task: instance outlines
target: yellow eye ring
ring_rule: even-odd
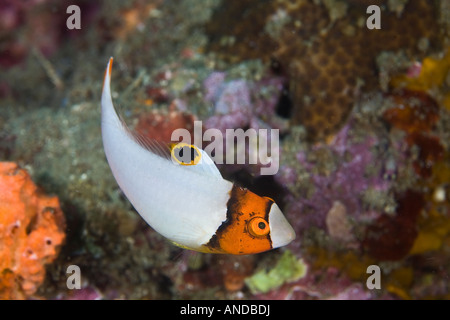
[[[256,237],[261,237],[266,235],[269,233],[270,229],[269,225],[267,221],[260,217],[255,217],[248,222],[248,230],[250,234]]]
[[[201,159],[201,153],[198,148],[194,145],[190,145],[185,143],[180,143],[176,144],[172,144],[171,149],[171,153],[172,161],[181,165],[195,165],[199,163]]]

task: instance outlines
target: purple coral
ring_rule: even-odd
[[[204,81],[205,95],[205,102],[213,105],[214,109],[214,114],[205,121],[205,128],[215,128],[220,129],[224,134],[226,129],[230,129],[250,127],[257,129],[260,127],[277,127],[272,121],[275,114],[276,104],[281,93],[284,79],[280,77],[266,77],[259,81],[252,81],[241,79],[225,81],[226,75],[224,72],[214,72]]]
[[[391,182],[385,178],[385,173],[388,169],[386,159],[380,158],[379,153],[376,157],[371,149],[379,143],[377,136],[368,134],[360,140],[356,142],[350,138],[350,122],[338,133],[332,145],[321,145],[313,147],[313,151],[327,150],[335,160],[335,166],[331,172],[321,173],[316,171],[316,163],[309,161],[305,151],[300,151],[297,155],[298,162],[310,173],[309,182],[312,186],[312,192],[304,197],[296,197],[289,195],[287,200],[288,204],[287,210],[295,225],[296,233],[301,234],[312,226],[327,230],[326,218],[334,204],[338,203],[343,206],[345,211],[343,215],[359,221],[369,216],[362,204],[362,196],[369,188],[378,191],[387,191]],[[284,185],[292,185],[292,181],[296,181],[295,172],[291,167],[283,166],[276,177],[279,182]]]
[[[230,129],[244,127],[250,123],[252,115],[252,107],[250,95],[250,89],[248,83],[244,80],[234,80],[227,83],[223,83],[215,90],[220,92],[215,95],[217,99],[214,104],[216,114],[205,121],[205,128],[216,128],[225,133],[225,129]],[[206,96],[212,96],[211,92]]]
[[[204,99],[206,102],[211,103],[217,100],[218,100],[220,94],[223,89],[226,73],[224,72],[213,72],[204,80],[203,85],[205,89],[205,94]]]
[[[252,81],[241,79],[226,81],[226,74],[222,72],[214,72],[204,81],[205,93],[205,102],[214,106],[214,114],[205,120],[204,125],[205,129],[210,129],[212,128],[220,130],[224,138],[224,146],[225,144],[226,130],[241,128],[245,130],[249,128],[257,130],[262,129],[281,128],[283,125],[281,120],[277,117],[275,111],[277,102],[281,93],[283,85],[283,79],[279,77],[268,76],[259,81]],[[245,167],[254,174],[258,174],[259,167],[265,162],[258,159],[263,163],[259,163],[255,166],[239,165],[228,166],[227,168],[233,171]],[[278,168],[278,153],[272,156],[272,166]],[[258,140],[267,139],[267,142],[271,142],[271,136],[268,131],[268,135],[264,137],[260,135]],[[246,159],[249,159],[249,149],[247,144],[246,149]]]

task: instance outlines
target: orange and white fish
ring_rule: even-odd
[[[207,153],[193,146],[195,152],[201,154],[201,160],[192,165],[180,165],[173,161],[169,148],[163,148],[156,141],[145,142],[132,133],[119,118],[113,105],[110,88],[112,62],[111,58],[106,69],[102,97],[102,135],[105,154],[116,181],[133,206],[151,227],[175,244],[183,248],[208,253],[218,253],[242,255],[258,253],[286,245],[295,238],[295,232],[273,199],[259,196],[222,178],[221,174]]]

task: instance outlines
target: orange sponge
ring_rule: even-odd
[[[12,162],[0,162],[0,299],[25,299],[35,293],[45,278],[45,265],[52,262],[57,256],[59,249],[65,238],[65,220],[57,197],[42,194],[31,179],[29,173]]]

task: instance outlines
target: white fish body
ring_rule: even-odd
[[[113,105],[110,88],[112,61],[111,57],[106,71],[101,102],[102,106],[101,126],[104,149],[109,165],[118,184],[133,206],[149,225],[166,238],[185,248],[205,252],[230,253],[212,244],[208,245],[221,226],[227,221],[227,217],[230,195],[234,187],[232,183],[223,179],[217,169],[206,171],[197,170],[191,166],[176,165],[170,160],[159,154],[157,148],[145,148],[130,132],[118,116]],[[272,220],[280,220],[281,227],[288,229],[289,237],[280,242],[289,242],[296,236],[291,227],[280,211],[281,217]],[[244,254],[248,252],[241,252],[235,254]]]

